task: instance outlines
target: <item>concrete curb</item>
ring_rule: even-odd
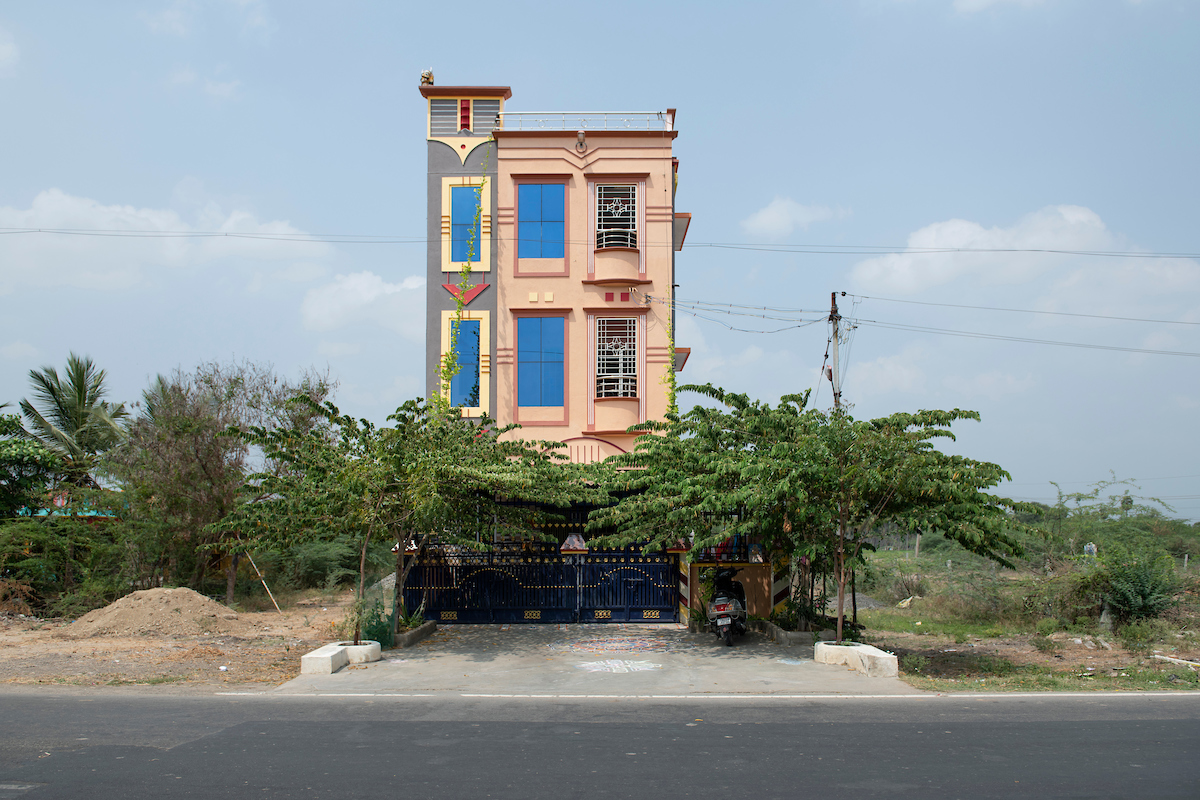
[[[325,645],[301,656],[301,674],[331,674],[350,664],[360,664],[373,662],[381,660],[381,646],[377,641],[361,640],[357,646],[350,642],[341,642]]]
[[[407,648],[413,646],[437,630],[437,622],[432,620],[426,622],[420,626],[396,637],[394,647],[397,648]]]
[[[898,677],[898,664],[896,656],[867,644],[836,644],[829,642],[818,642],[815,647],[814,662],[836,665],[842,665],[871,677]]]

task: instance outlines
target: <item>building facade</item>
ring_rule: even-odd
[[[675,112],[599,113],[509,112],[503,105],[512,95],[508,87],[422,87],[427,103],[429,170],[427,366],[429,394],[445,393],[437,368],[449,348],[458,294],[466,303],[455,346],[460,370],[449,388],[449,401],[471,417],[487,413],[503,424],[519,423],[523,437],[564,442],[572,462],[591,462],[631,449],[635,438],[628,426],[665,416],[668,403],[668,372],[681,369],[689,350],[672,346],[675,254],[682,245],[691,216],[675,211],[678,163],[673,154]],[[469,291],[460,290],[462,264],[470,262]]]
[[[670,372],[682,370],[690,350],[673,345],[675,258],[685,238],[691,215],[675,210],[679,163],[673,152],[676,111],[611,113],[513,112],[504,107],[512,95],[509,87],[435,86],[427,73],[419,90],[426,102],[428,166],[427,337],[427,395],[442,394],[467,417],[489,415],[502,424],[517,423],[523,438],[564,442],[570,461],[588,464],[632,449],[636,438],[627,428],[667,414]],[[591,551],[583,541],[586,509],[571,509],[553,531],[558,542],[497,542],[485,553],[433,548],[421,556],[406,589],[406,605],[442,622],[656,621],[685,618],[698,601],[700,563],[682,563],[679,550],[644,555],[636,546],[615,551]],[[764,614],[786,594],[767,566],[731,552],[720,561],[739,560],[757,613]],[[440,377],[442,358],[453,349],[459,371],[446,387]]]

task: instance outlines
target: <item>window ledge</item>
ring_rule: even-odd
[[[585,279],[580,282],[585,285],[610,286],[635,286],[652,284],[654,281],[650,279],[609,278],[602,279]]]
[[[640,248],[636,247],[620,246],[611,246],[607,247],[595,247],[595,253],[606,252],[621,251],[630,252],[640,252]]]
[[[600,403],[604,402],[621,401],[637,401],[639,398],[635,396],[632,397],[626,396],[620,397],[598,397],[594,398],[594,402]]]

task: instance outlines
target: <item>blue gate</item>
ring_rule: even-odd
[[[418,557],[405,583],[404,600],[407,609],[415,609],[424,603],[425,618],[445,623],[634,622],[675,620],[677,616],[678,568],[675,554],[642,554],[637,547],[575,555],[560,554],[555,543],[496,544],[486,553],[459,547],[432,547]]]

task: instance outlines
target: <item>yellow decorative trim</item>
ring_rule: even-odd
[[[660,619],[660,610],[654,609],[655,610],[647,609],[643,609],[643,619]]]
[[[464,262],[455,262],[451,260],[451,203],[452,187],[477,187],[484,183],[481,176],[442,177],[441,206],[441,268],[443,272],[459,272]],[[476,244],[475,250],[480,256],[479,262],[471,262],[471,272],[490,272],[492,223],[490,186],[486,186],[481,194],[480,225],[480,240]]]
[[[611,610],[596,610],[594,613],[594,618],[599,619],[611,619],[612,614]]]
[[[490,412],[490,384],[491,364],[490,311],[463,309],[462,320],[480,320],[480,406],[461,409],[465,417],[478,417]],[[456,316],[455,310],[442,310],[440,355],[444,356],[449,349],[450,343],[450,328]],[[447,401],[449,399],[447,387],[446,392]]]
[[[457,611],[442,611],[440,614],[440,619],[443,621],[457,621]]]
[[[541,620],[541,610],[526,610],[524,613],[524,619],[529,620]]]

